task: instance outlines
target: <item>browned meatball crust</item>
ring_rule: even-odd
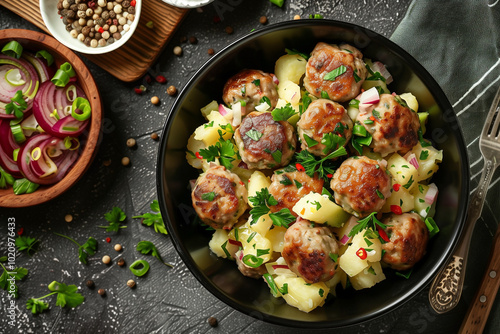
[[[393,269],[398,270],[406,270],[414,266],[425,254],[429,236],[428,229],[420,216],[415,213],[405,213],[401,215],[392,214],[385,218],[382,222],[390,227],[385,230],[391,241],[381,245],[385,251],[382,261],[387,264]]]
[[[307,63],[304,81],[304,86],[309,93],[317,97],[321,96],[322,91],[328,93],[329,98],[335,101],[342,102],[348,101],[357,96],[366,77],[367,71],[363,61],[361,52],[355,48],[349,45],[332,45],[320,42],[315,47]],[[333,80],[325,80],[324,77],[332,71],[340,67],[344,66],[346,70],[344,73],[338,76]]]
[[[250,112],[255,110],[255,106],[259,105],[261,100],[264,96],[270,99],[272,109],[276,106],[278,99],[278,93],[274,82],[272,76],[259,70],[246,69],[236,74],[227,81],[223,89],[223,100],[227,105],[231,105],[240,101],[245,101],[246,105],[245,112],[242,112],[243,117]]]
[[[360,108],[360,112],[357,117],[358,122],[363,125],[372,136],[372,142],[370,146],[374,152],[381,153],[383,157],[394,152],[407,153],[418,141],[418,132],[420,125],[417,113],[402,105],[397,101],[397,97],[390,94],[382,94],[378,103],[367,108]],[[369,125],[364,122],[372,117],[375,121]]]
[[[285,121],[274,121],[270,112],[252,112],[243,119],[241,125],[235,130],[234,139],[238,147],[241,158],[247,165],[249,169],[268,169],[287,165],[292,158],[295,151],[297,138],[296,140],[295,130],[292,125]]]
[[[338,254],[338,245],[332,233],[328,227],[324,227],[318,224],[314,225],[310,222],[299,218],[286,232],[284,238],[284,245],[282,255],[291,270],[296,274],[304,279],[308,283],[324,282],[330,280],[336,272],[337,265],[330,256],[330,254]]]
[[[287,168],[275,171],[271,179],[271,184],[268,188],[270,194],[277,200],[278,204],[270,207],[271,212],[277,212],[284,208],[288,208],[293,215],[297,217],[297,214],[292,209],[295,204],[303,197],[311,192],[321,193],[323,188],[324,180],[318,178],[315,174],[315,177],[311,177],[306,174],[305,171],[292,171],[286,172]]]
[[[346,211],[357,217],[364,217],[375,211],[379,211],[386,202],[386,198],[390,196],[391,192],[391,182],[385,168],[376,161],[364,156],[352,157],[344,161],[336,171],[331,182],[331,187],[335,194],[335,201]]]
[[[344,145],[348,142],[352,134],[353,123],[343,106],[335,102],[325,99],[319,99],[310,103],[306,111],[301,116],[297,125],[297,129],[301,142],[301,148],[306,150],[315,155],[324,157],[339,147],[335,146],[332,150],[327,150],[325,145],[321,143],[324,135],[330,134],[341,137],[345,139]],[[306,142],[305,135],[317,142],[317,144],[310,146]]]
[[[210,168],[198,178],[191,196],[194,209],[203,222],[212,227],[218,229],[222,228],[227,229],[231,229],[238,219],[245,211],[247,207],[247,191],[243,183],[236,174],[226,170],[224,166],[216,166]]]

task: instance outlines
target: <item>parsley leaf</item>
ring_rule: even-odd
[[[260,79],[255,79],[257,80],[253,80],[252,83],[256,86],[260,86]]]
[[[219,137],[219,141],[214,145],[209,146],[207,149],[200,149],[199,154],[205,159],[209,162],[213,161],[217,158],[219,158],[220,163],[228,170],[232,169],[232,163],[235,159],[236,151],[233,143],[229,140],[221,140]]]
[[[15,243],[15,244],[19,251],[23,251],[26,250],[27,254],[31,256],[31,252],[36,252],[37,244],[39,240],[25,236],[20,236],[16,238]]]
[[[142,253],[142,254],[149,255],[149,254],[158,259],[163,263],[169,267],[173,267],[173,266],[163,261],[156,247],[152,242],[148,241],[141,241],[136,245],[136,250]]]
[[[273,222],[274,225],[283,227],[288,228],[290,223],[294,222],[297,218],[292,214],[288,208],[284,208],[279,211],[274,213],[271,213],[269,216]]]
[[[324,146],[325,144],[325,150],[324,148],[322,153],[327,154],[341,147],[345,144],[346,140],[346,139],[340,136],[333,133],[324,133],[321,142]],[[343,128],[342,131],[343,133]]]
[[[32,298],[27,300],[26,307],[27,309],[32,311],[32,314],[37,314],[41,313],[47,309],[48,309],[49,305],[48,303],[43,301],[36,298]]]
[[[250,226],[256,223],[260,217],[270,212],[269,206],[273,206],[278,204],[278,202],[269,192],[267,188],[262,188],[261,191],[257,191],[255,196],[249,197],[249,200],[253,207],[250,211],[251,217]],[[288,227],[288,225],[296,219],[291,213],[289,209],[285,208],[278,212],[272,213],[269,215],[274,225]]]
[[[363,230],[366,230],[371,229],[371,231],[377,235],[378,235],[377,229],[377,225],[378,226],[383,229],[386,229],[388,226],[380,222],[375,216],[378,212],[372,212],[370,215],[358,221],[358,224],[354,226],[347,236],[352,237],[354,236]]]
[[[347,71],[347,69],[344,65],[340,65],[340,66],[336,68],[330,72],[326,74],[323,78],[323,80],[331,81],[335,81],[337,77],[338,77],[343,74]]]
[[[89,237],[87,241],[82,245],[81,245],[72,238],[69,237],[58,233],[54,232],[54,234],[67,239],[71,241],[77,245],[78,247],[79,260],[84,264],[88,264],[88,256],[93,256],[95,253],[97,249],[97,241],[93,237]]]
[[[157,200],[155,200],[151,203],[150,207],[153,212],[154,213],[146,213],[142,215],[131,217],[135,219],[137,218],[141,218],[142,220],[142,224],[146,225],[147,226],[152,226],[152,224],[154,228],[157,233],[168,234],[167,230],[166,230],[162,216],[160,211],[159,204]]]
[[[263,135],[262,133],[254,129],[252,129],[248,131],[244,134],[253,140],[255,141],[259,141],[259,140]]]
[[[0,188],[5,189],[3,188],[7,188],[8,185],[13,185],[13,184],[15,180],[13,176],[8,173],[0,166]]]
[[[1,268],[3,269],[3,273],[0,277],[0,288],[7,291],[17,299],[18,297],[18,288],[14,281],[19,281],[23,279],[28,273],[27,269],[21,267],[13,268],[13,266],[8,266],[11,271],[7,270],[7,269],[4,265],[0,263]],[[10,287],[13,285],[13,289]]]
[[[24,99],[22,90],[18,90],[15,94],[10,100],[11,100],[11,102],[5,105],[5,108],[6,114],[13,114],[17,119],[22,118],[24,114],[23,111],[27,109],[27,103]]]
[[[308,147],[312,147],[318,144],[319,142],[315,140],[306,134],[304,133],[303,135],[306,143]]]
[[[299,163],[304,167],[305,171],[308,176],[313,177],[317,171],[319,178],[325,178],[327,174],[333,174],[333,170],[323,165],[326,161],[348,154],[344,147],[340,147],[340,148],[321,159],[316,161],[316,157],[306,150],[296,153],[296,158]]]
[[[296,114],[295,110],[293,108],[290,103],[288,103],[283,107],[279,108],[275,108],[271,113],[274,121],[286,121],[292,116]]]
[[[422,150],[420,154],[420,155],[419,159],[421,160],[425,160],[427,159],[429,155],[429,151],[427,150]]]
[[[120,228],[125,228],[128,226],[121,226],[121,222],[125,220],[126,219],[126,215],[125,214],[121,209],[117,207],[113,207],[112,210],[104,215],[105,219],[109,222],[109,226],[98,226],[101,228],[105,228],[107,232],[118,232]]]
[[[216,193],[212,191],[213,192],[210,192],[202,194],[202,200],[209,201],[213,201],[215,199],[216,195]]]
[[[307,92],[305,92],[302,96],[302,105],[301,114],[306,111],[309,105],[312,101],[312,98],[311,98],[309,93]]]
[[[41,300],[57,293],[56,306],[72,308],[76,307],[82,304],[85,299],[81,294],[77,292],[79,288],[75,285],[68,285],[54,281],[48,285],[48,289],[52,292],[42,297],[28,299],[26,305],[27,309],[31,309],[32,313],[35,314],[41,313],[49,308],[49,304]]]

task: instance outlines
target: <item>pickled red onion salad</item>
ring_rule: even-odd
[[[410,280],[414,265],[425,258],[427,242],[440,230],[432,218],[439,189],[431,180],[444,154],[424,138],[429,112],[420,109],[417,99],[411,92],[392,92],[390,84],[393,79],[388,68],[383,63],[363,57],[361,51],[348,44],[333,45],[319,42],[310,55],[289,49],[276,61],[273,75],[257,69],[245,69],[229,78],[222,91],[222,101],[212,101],[200,110],[207,122],[198,127],[188,140],[186,157],[189,164],[200,171],[199,177],[191,182],[193,207],[201,221],[215,231],[208,245],[215,256],[233,261],[243,275],[266,282],[272,295],[305,312],[309,312],[323,305],[329,295],[335,296],[337,289],[360,290],[370,288],[387,278],[383,272],[391,271]]]
[[[88,126],[91,116],[91,107],[83,91],[76,81],[76,74],[70,63],[63,63],[59,68],[55,68],[53,56],[45,50],[40,50],[34,54],[27,51],[16,41],[11,41],[2,47],[0,57],[0,189],[12,186],[15,194],[33,193],[40,185],[51,185],[61,180],[69,171],[79,156],[80,148],[80,140]]]

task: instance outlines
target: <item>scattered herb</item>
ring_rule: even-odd
[[[318,173],[319,178],[324,178],[328,174],[332,174],[335,172],[331,168],[323,166],[323,163],[328,160],[348,154],[344,147],[340,147],[340,148],[321,159],[317,161],[316,157],[306,150],[302,150],[302,151],[296,154],[297,160],[304,169],[308,176],[313,177],[315,173]]]
[[[293,108],[290,103],[288,103],[283,107],[279,108],[275,108],[271,113],[273,117],[273,120],[278,121],[286,121],[292,116],[296,114],[295,110]]]
[[[325,147],[322,152],[325,154],[327,154],[345,145],[346,140],[342,137],[333,133],[324,133],[321,142]],[[341,130],[343,134],[343,132],[345,128],[342,128]],[[338,131],[333,130],[336,132]]]
[[[270,194],[267,188],[263,188],[259,191],[255,195],[248,198],[253,207],[250,211],[251,217],[251,225],[256,223],[260,217],[270,212],[269,206],[273,206],[278,204],[277,200]],[[271,213],[269,215],[274,225],[278,226],[282,226],[288,228],[288,225],[296,219],[291,213],[289,209],[284,208],[277,212]]]
[[[312,98],[311,98],[309,93],[307,92],[305,92],[302,97],[302,109],[301,114],[305,111],[306,111],[309,105],[312,101]]]
[[[228,170],[232,169],[232,163],[235,159],[236,151],[233,143],[229,140],[223,140],[219,139],[219,140],[216,144],[209,147],[205,149],[200,149],[199,154],[205,159],[209,162],[215,161],[216,158],[219,158],[220,163]]]
[[[309,19],[322,19],[324,18],[323,15],[319,14],[310,14],[309,17]]]
[[[318,144],[319,142],[315,140],[306,134],[303,135],[306,143],[308,147],[312,147]]]
[[[409,189],[413,183],[414,182],[413,177],[413,176],[412,174],[408,182],[404,185],[403,186],[404,188]]]
[[[269,107],[271,107],[271,103],[270,99],[266,96],[263,96],[260,100],[259,102],[261,103],[265,103],[268,104]]]
[[[263,135],[264,134],[254,129],[252,129],[248,131],[244,134],[253,140],[255,141],[259,141],[259,140]]]
[[[423,148],[426,147],[433,145],[429,142],[429,141],[423,138],[422,128],[419,128],[418,132],[419,140],[420,143]]]
[[[72,238],[69,237],[62,234],[61,234],[54,232],[54,234],[67,239],[71,241],[77,245],[78,247],[79,259],[83,264],[87,264],[88,262],[88,256],[93,256],[95,253],[97,249],[97,241],[93,237],[89,237],[87,241],[82,245],[81,245]]]
[[[431,238],[439,232],[440,230],[436,223],[432,217],[428,217],[425,219],[425,223],[429,231],[429,238]]]
[[[334,253],[329,253],[329,257],[333,260],[331,261],[337,262],[338,258],[338,254]]]
[[[341,65],[328,73],[324,76],[323,80],[331,81],[335,81],[337,77],[338,77],[343,74],[347,71],[347,68],[343,65]]]
[[[284,283],[282,287],[278,288],[277,284],[275,282],[273,277],[268,273],[267,273],[263,275],[264,278],[268,284],[274,297],[278,297],[280,295],[278,294],[284,295],[288,293],[288,284]]]
[[[314,201],[310,203],[313,205],[315,205],[317,211],[322,207],[320,203],[318,201]]]
[[[130,270],[135,276],[139,277],[144,276],[148,271],[150,267],[149,263],[145,260],[135,260],[129,267]]]
[[[21,267],[17,267],[17,268],[10,264],[5,267],[1,262],[6,261],[8,257],[2,257],[0,263],[0,265],[3,270],[2,274],[0,277],[0,288],[7,291],[10,295],[14,296],[14,298],[18,299],[18,288],[14,281],[19,281],[23,279],[28,273],[27,269]],[[10,269],[11,271],[7,270]]]
[[[37,314],[42,312],[49,308],[49,304],[41,300],[57,293],[56,306],[72,308],[76,307],[83,303],[85,299],[81,294],[77,292],[79,288],[75,285],[68,285],[54,281],[48,285],[48,289],[52,292],[42,297],[28,299],[26,305],[27,309],[31,310],[33,314]]]
[[[427,150],[422,150],[420,154],[420,160],[425,160],[427,159],[429,155],[429,151]]]
[[[150,209],[151,209],[153,213],[146,213],[142,215],[131,217],[135,219],[137,218],[141,218],[142,220],[142,224],[146,225],[147,226],[153,226],[155,230],[155,232],[164,234],[168,234],[163,221],[160,210],[158,201],[154,200],[150,205]]]
[[[376,275],[376,273],[373,267],[371,266],[370,266],[367,271],[369,271],[367,272],[373,275]]]
[[[294,179],[294,183],[297,189],[300,189],[302,187],[302,183],[301,183],[298,181]]]
[[[16,195],[33,193],[34,191],[38,189],[39,185],[30,181],[25,178],[21,178],[23,179],[16,179],[13,184],[13,191]]]
[[[413,268],[410,269],[404,272],[400,272],[396,271],[395,274],[398,276],[402,277],[406,279],[410,279],[409,278],[412,272]]]
[[[321,91],[321,98],[326,99],[330,99],[329,95],[326,91],[322,90],[324,91]]]
[[[142,253],[143,254],[148,255],[150,254],[158,259],[163,263],[168,266],[172,268],[173,266],[163,261],[157,249],[153,243],[149,241],[141,241],[136,245],[136,250]]]
[[[27,103],[24,99],[22,90],[18,90],[15,94],[10,100],[11,102],[5,105],[5,111],[7,115],[13,114],[17,119],[22,118],[24,114],[24,110],[28,109],[27,108]]]
[[[294,55],[296,54],[302,57],[307,60],[308,60],[310,56],[295,49],[291,49],[285,48],[286,53],[290,55]]]
[[[373,231],[377,231],[377,227],[380,227],[382,229],[386,229],[388,226],[380,222],[375,216],[378,212],[372,212],[371,214],[363,219],[359,220],[357,225],[355,225],[349,233],[348,236],[351,237],[355,236],[357,234],[363,230],[370,229]]]
[[[253,81],[251,82],[256,86],[260,86],[260,79],[257,79]]]
[[[212,191],[213,192],[210,192],[202,194],[202,200],[209,201],[213,201],[215,199],[216,195],[216,193]]]
[[[109,226],[99,226],[97,227],[104,228],[105,228],[107,232],[117,232],[122,228],[127,228],[127,226],[121,226],[121,222],[123,222],[126,218],[126,214],[118,207],[113,207],[111,211],[104,214],[105,219],[109,222]]]
[[[263,259],[256,256],[252,254],[247,254],[242,258],[242,262],[246,265],[252,268],[256,268],[262,265],[264,261]]]
[[[290,185],[294,184],[293,183],[287,175],[283,175],[283,176],[280,181],[280,184],[282,184],[286,186]]]
[[[284,0],[270,0],[271,3],[281,8],[283,6],[284,2]]]
[[[384,195],[377,189],[376,188],[376,193],[379,198],[381,199],[385,199]]]
[[[349,107],[353,107],[359,109],[359,107],[360,101],[356,99],[352,99],[349,103]]]
[[[320,297],[323,297],[324,295],[324,290],[320,288],[318,292]]]
[[[0,166],[0,188],[5,189],[3,188],[7,188],[8,185],[13,185],[13,184],[15,180],[13,176],[8,173]]]
[[[36,252],[37,245],[39,241],[35,238],[31,238],[26,236],[20,236],[16,238],[15,243],[15,244],[19,251],[26,251],[29,256],[34,255],[30,252]]]

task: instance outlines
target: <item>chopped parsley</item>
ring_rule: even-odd
[[[254,129],[252,129],[248,131],[244,134],[253,140],[258,142],[263,135],[262,133]]]
[[[321,91],[321,98],[326,99],[330,99],[329,95],[326,91],[322,90],[324,91]]]
[[[427,150],[422,150],[420,154],[420,160],[425,160],[427,159],[429,155],[429,151]]]
[[[333,260],[331,261],[337,262],[338,258],[338,254],[334,253],[329,253],[329,257]]]
[[[403,185],[404,188],[409,189],[413,183],[414,182],[413,177],[413,175],[412,175],[409,180],[405,185]]]
[[[153,226],[157,233],[168,234],[160,211],[158,200],[152,200],[154,201],[150,204],[150,208],[153,213],[145,213],[142,215],[137,216],[133,216],[134,219],[141,218],[141,224],[148,226]]]
[[[259,102],[262,103],[266,103],[270,106],[268,107],[271,107],[271,102],[270,100],[267,96],[263,96],[260,100]]]
[[[300,189],[302,187],[302,183],[301,183],[298,181],[294,179],[294,183],[297,189]]]
[[[253,81],[251,82],[256,86],[260,86],[260,79],[257,79]]]
[[[322,150],[324,154],[327,154],[345,145],[346,140],[342,137],[333,133],[324,133],[321,142],[326,147]],[[343,133],[343,128],[342,131]]]
[[[256,223],[260,217],[270,212],[269,206],[273,206],[278,204],[278,202],[269,192],[267,188],[263,188],[259,191],[255,195],[248,198],[253,207],[250,211],[251,217],[251,225]],[[269,215],[274,225],[278,226],[282,226],[288,228],[289,224],[296,220],[295,216],[292,215],[289,209],[284,208],[277,212],[271,213]]]
[[[318,144],[319,142],[315,140],[306,134],[303,135],[306,143],[308,147],[312,147]]]
[[[309,105],[312,101],[312,99],[309,94],[308,92],[305,92],[302,97],[302,105],[301,114],[305,111],[306,111]]]
[[[233,143],[229,140],[222,140],[220,137],[219,140],[215,145],[212,145],[205,149],[200,149],[199,154],[205,159],[209,162],[214,161],[217,157],[221,164],[228,170],[232,169],[232,163],[235,159],[236,151]]]
[[[123,228],[127,228],[127,226],[121,226],[121,222],[123,222],[126,218],[126,214],[118,207],[113,207],[111,211],[106,213],[104,216],[107,221],[109,222],[108,226],[99,226],[97,227],[104,228],[105,228],[107,232],[118,232],[120,228],[121,229]]]
[[[363,230],[367,229],[371,229],[374,233],[378,233],[374,231],[378,230],[377,229],[377,226],[381,228],[382,229],[386,229],[388,226],[380,222],[375,216],[378,212],[372,212],[370,215],[358,221],[358,224],[352,228],[352,229],[347,236],[352,237],[354,236]]]
[[[293,183],[287,175],[283,175],[283,176],[280,181],[280,184],[282,184],[286,186],[290,185],[294,184]]]
[[[335,81],[337,77],[341,76],[343,74],[347,71],[347,68],[343,65],[341,65],[328,73],[324,76],[323,80],[331,81]]]
[[[318,201],[314,201],[310,203],[313,205],[314,205],[316,210],[319,211],[319,210],[322,206],[321,205]]]
[[[333,174],[334,170],[331,168],[323,165],[325,162],[338,157],[343,156],[348,154],[344,147],[340,147],[335,151],[329,154],[323,158],[318,160],[316,157],[306,150],[303,150],[296,154],[296,158],[299,163],[304,167],[305,171],[308,176],[313,177],[315,173],[318,173],[319,178],[325,178],[329,174]]]
[[[293,108],[290,103],[288,103],[283,107],[279,108],[275,108],[271,113],[274,121],[286,121],[292,116],[296,114],[295,110]]]
[[[216,193],[212,191],[213,192],[209,192],[202,194],[201,198],[206,201],[210,201],[210,202],[214,200],[216,196]]]
[[[295,49],[291,49],[285,48],[286,53],[289,55],[298,55],[307,60],[308,60],[310,56]]]

